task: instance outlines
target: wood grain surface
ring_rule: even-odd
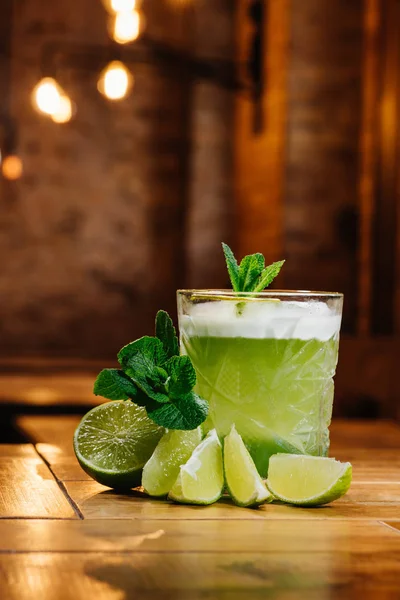
[[[281,504],[265,505],[257,509],[239,509],[226,498],[209,507],[184,506],[149,498],[139,489],[126,494],[118,494],[89,479],[76,462],[71,441],[79,416],[22,416],[17,424],[32,444],[0,445],[0,600],[54,600],[84,600],[94,597],[98,600],[160,599],[177,600],[241,600],[270,598],[288,600],[305,597],[309,600],[399,598],[400,591],[400,426],[391,422],[334,422],[332,426],[332,455],[353,463],[354,479],[348,495],[328,506],[314,509],[297,508]]]

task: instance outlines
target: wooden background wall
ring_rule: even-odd
[[[251,122],[252,105],[247,98],[239,97],[236,103],[236,190],[238,211],[237,246],[243,252],[261,248],[272,261],[285,256],[287,260],[279,285],[291,289],[325,289],[342,291],[345,295],[342,342],[337,380],[336,410],[344,414],[387,415],[400,416],[398,405],[400,382],[396,374],[400,347],[399,204],[400,19],[400,2],[396,0],[329,0],[284,0],[278,3],[269,0],[264,18],[265,42],[264,48],[266,85],[262,101],[266,120],[262,132],[254,133]],[[239,61],[245,61],[252,32],[247,19],[239,18],[237,24]],[[248,2],[241,0],[239,16],[246,14]]]
[[[28,95],[40,76],[41,49],[50,40],[107,44],[106,16],[100,0],[81,0],[79,12],[72,10],[69,0],[49,4],[46,0],[4,0],[0,6],[0,114],[11,113],[18,127],[18,151],[24,160],[24,175],[19,182],[0,182],[0,356],[51,355],[90,358],[112,356],[128,340],[151,331],[155,310],[161,306],[173,312],[176,287],[225,287],[228,283],[219,241],[229,241],[238,255],[261,250],[268,260],[288,259],[279,281],[279,287],[339,290],[346,294],[335,409],[343,414],[400,416],[398,367],[400,320],[399,150],[400,0],[264,0],[262,70],[264,84],[256,108],[247,89],[235,91],[215,80],[188,80],[172,75],[159,66],[133,67],[136,78],[134,93],[119,105],[106,102],[96,91],[97,74],[69,64],[59,77],[78,104],[78,113],[69,125],[57,126],[33,111]],[[147,34],[199,57],[239,62],[241,80],[245,74],[254,28],[248,16],[250,0],[205,0],[184,3],[146,0]]]

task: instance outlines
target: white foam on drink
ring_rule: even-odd
[[[233,337],[254,338],[297,339],[305,340],[314,339],[326,342],[339,332],[341,323],[341,316],[323,302],[314,301],[306,302],[282,301],[278,302],[262,301],[246,302],[242,314],[238,314],[236,301],[212,301],[190,305],[189,314],[181,315],[180,320],[180,331],[189,336]]]

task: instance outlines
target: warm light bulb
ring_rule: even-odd
[[[111,9],[116,13],[123,12],[129,12],[134,11],[134,10],[136,6],[136,1],[134,0],[111,0],[110,5],[111,5]]]
[[[115,41],[120,44],[125,44],[136,40],[139,36],[142,30],[143,20],[140,12],[136,10],[131,11],[119,12],[116,15],[113,23],[112,36]]]
[[[98,89],[104,96],[111,100],[119,100],[124,98],[131,89],[133,81],[133,76],[123,63],[119,61],[113,61],[105,69],[100,76],[98,83]]]
[[[15,180],[19,179],[22,175],[23,171],[23,167],[21,159],[15,155],[7,155],[3,160],[1,168],[4,178],[11,180]]]
[[[59,105],[57,111],[51,115],[52,120],[57,123],[66,123],[70,121],[73,113],[73,109],[71,100],[65,95],[61,95]]]
[[[52,115],[58,112],[61,98],[61,90],[59,85],[53,78],[45,77],[34,88],[32,96],[34,107],[41,112],[48,115]]]
[[[114,14],[119,12],[123,12],[132,11],[136,8],[137,2],[136,0],[103,0],[103,3],[106,9],[109,13]]]

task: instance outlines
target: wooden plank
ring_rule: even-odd
[[[353,482],[350,489],[347,494],[335,502],[335,507],[339,504],[379,503],[392,503],[397,504],[400,516],[400,481],[395,483],[386,481],[380,482],[361,482],[363,483]]]
[[[340,590],[340,598],[398,598],[398,582],[399,552],[372,553],[328,552],[317,553],[296,553],[252,554],[190,553],[96,554],[56,554],[52,553],[5,555],[0,556],[0,584],[5,600],[29,600],[33,598],[65,600],[95,598],[99,600],[121,600],[125,598],[180,598],[191,599],[197,598],[240,599],[273,597],[285,600],[303,597],[317,599],[332,598],[333,590]]]
[[[161,520],[156,522],[141,520],[120,520],[112,521],[103,519],[78,521],[26,520],[0,521],[0,552],[109,552],[201,552],[258,553],[303,552],[305,548],[304,540],[307,539],[307,552],[353,552],[366,553],[381,551],[400,551],[400,535],[375,521],[326,521],[323,527],[310,527],[308,521],[279,520],[247,521],[213,520],[197,521]]]
[[[0,444],[0,457],[16,457],[37,458],[38,456],[36,450],[32,444]]]
[[[0,457],[0,518],[18,517],[23,518],[29,517],[44,518],[77,518],[76,514],[47,467],[43,461],[38,458],[10,457]]]
[[[81,418],[80,416],[74,415],[50,416],[21,416],[17,418],[17,425],[24,434],[35,443],[43,443],[54,446],[54,451],[65,456],[74,456],[72,441],[74,432]]]
[[[400,132],[398,125],[400,106],[400,80],[399,76],[400,60],[400,6],[397,0],[385,0],[381,5],[381,21],[379,57],[379,99],[375,108],[377,119],[377,133],[376,138],[377,154],[375,168],[377,185],[375,206],[373,240],[373,271],[372,334],[391,335],[399,333],[397,310],[398,293],[396,277],[398,258],[398,218],[399,184],[398,168]]]
[[[333,2],[317,0],[303,0],[291,3],[290,19],[291,25],[291,52],[288,82],[287,152],[285,180],[285,195],[284,256],[287,260],[284,267],[285,287],[292,289],[336,290],[344,293],[345,298],[342,330],[353,334],[355,330],[358,303],[357,292],[357,209],[361,80],[364,0],[337,0]]]
[[[372,270],[373,256],[372,241],[373,225],[375,210],[375,199],[376,171],[375,167],[377,144],[376,109],[378,105],[379,87],[379,50],[380,10],[381,0],[364,0],[364,40],[362,74],[362,113],[360,137],[360,172],[358,184],[359,202],[359,210],[358,285],[358,315],[357,334],[365,337],[370,333],[371,325],[371,314],[373,283]]]
[[[387,521],[385,524],[390,527],[394,529],[394,530],[398,530],[400,533],[400,520],[398,521]]]
[[[400,456],[398,450],[381,450],[373,451],[366,449],[345,449],[337,450],[334,454],[335,458],[342,461],[350,461],[353,466],[353,483],[357,482],[360,483],[364,482],[377,483],[400,483]]]
[[[264,34],[263,65],[264,89],[262,93],[261,106],[263,117],[261,131],[254,132],[254,115],[255,107],[250,92],[236,95],[235,132],[235,188],[237,219],[237,244],[235,248],[239,256],[253,252],[263,252],[268,263],[282,258],[283,242],[282,238],[283,216],[282,190],[283,186],[286,138],[286,128],[287,68],[289,52],[289,31],[290,1],[282,0],[265,2],[263,30]],[[254,29],[252,21],[248,18],[249,4],[246,0],[241,0],[237,4],[237,18],[238,62],[243,65],[248,65]],[[248,73],[244,72],[242,77],[248,81]]]
[[[66,488],[70,496],[79,507],[84,517],[88,519],[147,519],[151,520],[182,519],[197,519],[201,520],[216,519],[248,520],[257,519],[308,519],[312,520],[331,519],[361,519],[365,520],[378,519],[396,519],[400,513],[400,504],[393,502],[376,501],[372,502],[360,501],[358,492],[358,500],[337,502],[328,506],[314,509],[300,508],[277,504],[264,505],[256,510],[244,509],[234,506],[228,499],[224,499],[215,504],[208,507],[189,506],[174,504],[164,500],[149,499],[145,494],[135,490],[128,494],[118,494],[92,481],[71,482],[66,482]],[[358,487],[353,493],[357,494]]]

